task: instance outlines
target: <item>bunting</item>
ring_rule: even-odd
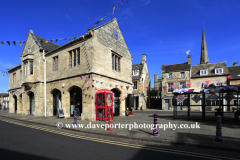
[[[229,77],[225,77],[230,80],[232,77],[233,76],[227,76]]]
[[[187,84],[190,89],[191,84],[192,83],[189,83]]]
[[[200,83],[200,82],[196,82],[196,83],[199,87]]]
[[[210,80],[206,81],[203,82],[206,82],[208,85],[210,81]]]
[[[141,91],[143,87],[139,87],[140,91]]]
[[[128,90],[130,86],[126,86],[127,91]]]
[[[162,87],[164,90],[164,92],[167,86],[162,86]]]
[[[220,81],[220,77],[219,79],[215,79],[219,84]]]
[[[146,87],[147,91],[149,91],[150,87]]]
[[[120,84],[121,90],[123,88],[122,84],[121,86]]]
[[[171,85],[171,86],[174,90],[175,85]]]

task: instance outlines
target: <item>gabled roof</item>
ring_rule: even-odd
[[[18,65],[10,69],[8,69],[8,71],[9,73],[13,71],[14,69],[21,68],[21,64],[19,65]]]
[[[42,47],[45,51],[46,52],[52,51],[53,50],[59,47],[60,47],[60,46],[56,44],[51,42],[52,41],[48,41],[48,43],[45,43],[46,39],[43,38],[35,34],[31,33],[35,41],[37,41],[37,45],[40,47]]]
[[[140,79],[140,77],[142,73],[143,66],[141,62],[140,64],[138,64],[132,65],[132,70],[139,70],[139,75],[137,76],[132,76],[133,81],[134,80],[136,80]]]
[[[227,66],[225,62],[220,62],[218,63],[202,64],[200,64],[192,66],[192,77],[202,77],[214,76],[229,75],[229,71]],[[215,69],[218,68],[223,68],[223,74],[215,74]],[[202,75],[200,76],[200,70],[206,70],[204,69],[208,69],[208,75]]]
[[[231,79],[240,79],[240,76],[237,75],[240,75],[240,66],[230,66],[228,67],[229,71],[229,72],[232,77]]]
[[[162,65],[162,71],[165,72],[172,72],[185,71],[190,70],[191,66],[191,64],[188,64],[188,62],[184,63],[183,63],[168,65]]]

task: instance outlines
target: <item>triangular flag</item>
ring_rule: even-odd
[[[179,88],[181,89],[183,85],[181,84],[179,84]]]
[[[108,83],[105,83],[106,87]]]
[[[87,80],[84,81],[87,82]]]
[[[92,83],[88,82],[88,86],[89,85]]]
[[[114,6],[113,10],[113,14],[114,14],[115,6]]]
[[[227,76],[229,77],[225,77],[230,80],[232,77],[233,76]]]
[[[123,88],[122,84],[121,86],[120,84],[121,90]]]
[[[0,41],[2,44],[4,47],[4,42],[2,41]]]
[[[118,86],[119,85],[115,85],[116,89]]]
[[[129,86],[126,86],[127,91],[129,88]]]
[[[219,83],[220,81],[220,79],[214,79]]]
[[[64,38],[65,41],[67,38]]]
[[[93,83],[95,80],[92,80]]]
[[[94,85],[91,86],[94,87]]]
[[[190,89],[191,84],[192,83],[189,83],[187,84]]]
[[[96,81],[97,84],[99,81]]]
[[[25,42],[27,41],[23,41],[23,45]]]
[[[110,87],[112,87],[112,84],[110,84]]]
[[[200,82],[196,82],[196,83],[199,87]]]
[[[103,84],[103,82],[100,83]]]
[[[49,40],[52,42],[54,40]]]
[[[63,38],[60,38],[60,42],[62,39]]]
[[[162,87],[164,90],[164,92],[167,86],[162,86]]]
[[[171,86],[174,90],[175,85],[171,85]]]
[[[148,92],[150,88],[150,87],[146,87],[147,89]]]
[[[158,87],[154,87],[155,91],[157,88]]]
[[[72,37],[69,38],[69,39],[70,40]]]
[[[48,43],[48,40],[46,40],[45,43]]]
[[[96,90],[97,90],[96,86],[95,89]]]
[[[85,36],[82,36],[84,40],[85,40]]]
[[[16,41],[13,41],[13,44],[16,45]]]
[[[6,41],[9,45],[10,47],[10,41]]]
[[[59,39],[55,39],[55,42],[59,41],[57,40]]]
[[[19,41],[20,47],[21,45],[21,43],[23,42]]]
[[[143,87],[139,87],[140,91],[141,91]]]
[[[203,82],[206,82],[208,85],[210,81],[210,80],[206,81]]]

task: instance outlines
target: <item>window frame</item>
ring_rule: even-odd
[[[223,68],[215,68],[215,74],[223,74]],[[221,69],[222,72],[221,73],[219,72]],[[218,72],[220,73],[217,73]]]
[[[168,89],[168,91],[167,89],[168,93],[172,93],[174,89],[170,86],[175,84],[173,83],[168,83],[168,87],[167,85]],[[169,87],[172,91],[169,92]],[[170,84],[170,85],[169,86],[169,84]]]
[[[33,61],[30,61],[30,65],[29,63],[30,67],[30,75],[33,75]]]
[[[53,64],[53,72],[59,71],[58,70],[58,56],[56,56],[52,58]]]
[[[171,73],[169,73],[168,76],[169,79],[173,79],[173,74]],[[170,75],[171,75],[171,76],[170,77]]]
[[[121,56],[114,52],[112,52],[112,70],[116,71],[117,72],[121,72]]]
[[[208,69],[204,69],[204,70],[200,70],[200,75],[204,75],[208,75]],[[203,73],[202,72],[204,73],[204,71],[206,71],[206,74],[201,74]]]
[[[185,85],[182,86],[182,88],[186,88],[186,84],[186,82],[179,82],[179,86],[182,84],[180,83],[185,83]]]
[[[16,73],[17,72],[13,73],[13,85],[16,81]]]
[[[133,82],[134,90],[137,90],[137,81],[135,81]],[[136,84],[136,85],[135,86],[135,84]]]
[[[180,72],[180,78],[185,78],[185,72]],[[183,73],[184,76],[182,76]]]

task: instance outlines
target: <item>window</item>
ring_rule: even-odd
[[[137,82],[133,82],[133,85],[134,89],[137,89]]]
[[[73,66],[76,66],[76,50],[73,50]]]
[[[139,70],[133,70],[133,76],[135,76],[139,75]]]
[[[172,83],[168,83],[168,92],[173,92],[173,88],[171,86],[174,84]]]
[[[74,67],[78,65],[80,65],[80,48],[79,48],[69,51],[69,68]]]
[[[22,71],[20,69],[20,80],[22,80]]]
[[[53,71],[58,71],[58,56],[54,57],[53,58]]]
[[[80,65],[80,48],[78,48],[77,51],[77,64]]]
[[[216,68],[215,70],[215,74],[219,74],[223,73],[223,68]]]
[[[33,74],[33,61],[30,61],[30,74]]]
[[[121,62],[121,57],[118,55],[114,53],[112,53],[112,69],[116,71],[120,72]]]
[[[28,63],[26,61],[24,64],[24,76],[27,76],[28,72]]]
[[[216,83],[216,86],[223,86],[223,83]]]
[[[206,69],[204,70],[200,70],[200,75],[207,75],[208,74],[208,70]]]
[[[70,50],[69,55],[69,66],[71,69],[72,65],[72,52]]]
[[[186,88],[186,82],[180,82],[180,85],[182,85],[182,88]]]
[[[169,73],[169,79],[170,79],[174,78],[172,77],[172,73]]]
[[[180,73],[181,78],[185,78],[185,72],[181,72],[181,75]]]
[[[17,82],[16,81],[16,73],[13,73],[13,83]]]

